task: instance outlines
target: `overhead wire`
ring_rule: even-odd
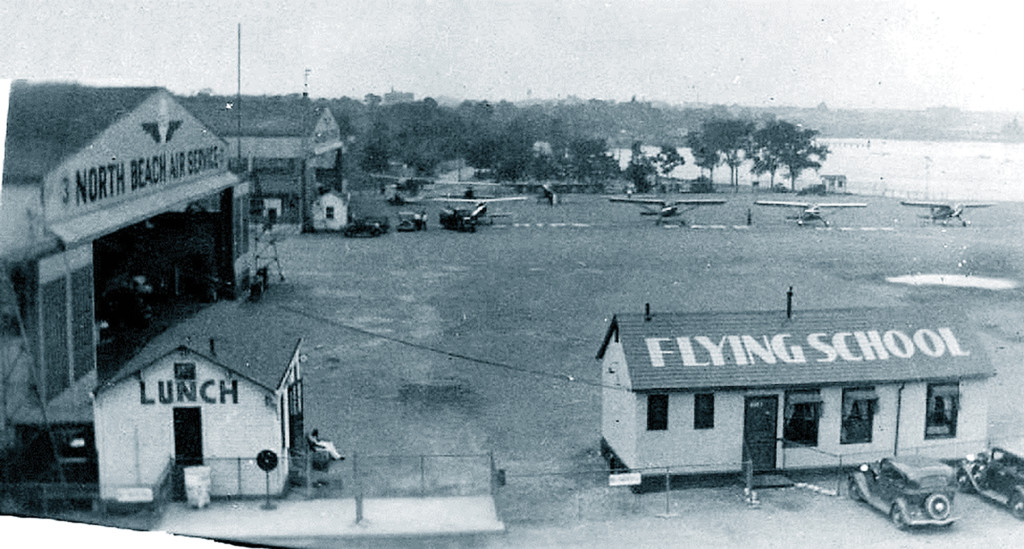
[[[370,337],[384,340],[421,350],[468,362],[534,376],[548,378],[570,383],[576,383],[599,388],[606,388],[625,391],[629,389],[621,386],[605,384],[599,381],[595,381],[579,378],[572,375],[549,372],[472,356],[410,341],[399,338],[378,333],[306,311],[285,305],[275,305],[279,309],[308,318]]]

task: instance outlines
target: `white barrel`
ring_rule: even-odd
[[[196,508],[202,508],[208,505],[210,501],[210,490],[211,482],[210,467],[206,466],[194,466],[184,468],[184,481],[187,500],[189,505]]]

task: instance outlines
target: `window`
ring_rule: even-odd
[[[820,415],[821,401],[818,390],[811,391],[787,391],[786,396],[784,436],[785,442],[795,445],[816,446],[818,441],[818,422]]]
[[[694,429],[712,429],[714,426],[714,393],[694,394]]]
[[[326,219],[334,219],[335,215],[335,208],[332,206],[327,206],[326,209]]]
[[[667,394],[654,394],[648,395],[647,408],[647,430],[667,430],[668,426],[668,415],[669,399]]]
[[[873,387],[863,387],[843,389],[841,437],[841,444],[871,443],[872,439],[873,416],[876,411],[878,398]]]
[[[174,363],[174,374],[175,380],[195,380],[196,378],[195,363]]]
[[[929,384],[927,390],[927,406],[925,439],[944,438],[951,438],[956,436],[957,415],[959,406],[959,388],[957,383],[950,384]]]

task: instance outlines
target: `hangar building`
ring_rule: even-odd
[[[4,354],[3,429],[5,446],[15,437],[32,457],[54,455],[58,463],[86,464],[72,477],[95,475],[91,393],[100,381],[114,377],[143,344],[177,319],[223,297],[231,298],[247,289],[250,265],[248,235],[248,185],[228,170],[227,144],[191,114],[164,88],[99,88],[73,84],[14,81],[10,89],[0,217],[0,251],[2,314]],[[37,458],[25,477],[45,476],[51,462]],[[40,434],[55,433],[52,441]]]
[[[252,182],[252,214],[271,224],[280,223],[299,225],[304,232],[314,230],[314,203],[323,191],[334,190],[344,197],[345,191],[342,175],[344,147],[339,126],[330,108],[313,104],[306,96],[242,97],[240,104],[234,105],[236,99],[206,95],[179,98],[182,104],[227,142],[229,159],[241,161],[240,169],[247,173]]]
[[[956,459],[987,444],[988,381],[995,373],[977,339],[967,329],[946,317],[939,318],[918,310],[852,309],[800,312],[791,318],[777,312],[619,314],[612,318],[597,357],[601,361],[603,449],[615,468],[654,473],[669,468],[679,474],[739,471],[748,459],[756,471],[827,467],[909,453]]]

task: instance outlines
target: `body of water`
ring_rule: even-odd
[[[832,151],[819,171],[806,170],[797,181],[797,188],[819,183],[819,175],[846,175],[849,189],[851,193],[892,196],[901,198],[947,200],[1024,201],[1024,181],[1019,180],[1024,170],[1024,143],[911,141],[879,139],[820,139]],[[672,172],[671,177],[690,179],[700,176],[700,172],[688,148],[681,148],[680,152],[688,162]],[[754,177],[750,172],[750,162],[740,166],[740,183],[746,185],[758,180],[762,186],[768,186],[768,175]],[[715,170],[715,183],[727,183],[729,170],[723,165]],[[612,151],[624,168],[631,157],[628,148]],[[789,183],[783,172],[776,175],[776,183]],[[643,147],[646,154],[655,155],[659,149],[655,147]]]

